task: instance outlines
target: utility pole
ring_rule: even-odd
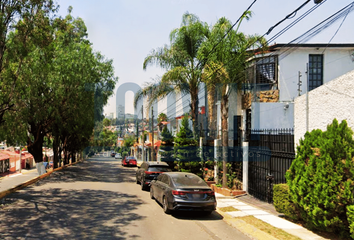
[[[143,104],[142,106],[142,111],[141,109],[142,113],[142,161],[144,162],[145,157],[145,153],[144,148],[145,148],[144,143],[145,143],[144,134],[144,123],[143,108]]]
[[[151,122],[152,136],[152,146],[151,157],[151,161],[154,161],[155,160],[154,149],[154,126],[153,119],[154,121],[153,110],[153,105],[151,108],[151,120],[152,118]]]
[[[309,131],[309,66],[307,62],[306,71],[307,81],[306,102],[306,131]]]

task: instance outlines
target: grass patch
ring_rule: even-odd
[[[260,230],[267,233],[272,236],[278,239],[297,240],[301,240],[301,238],[299,238],[286,232],[267,223],[254,217],[255,216],[246,216],[244,217],[239,217],[236,219],[240,219],[244,221],[249,224],[254,226]]]
[[[237,209],[231,206],[227,207],[222,207],[218,209],[223,212],[228,212],[239,211],[239,209]]]

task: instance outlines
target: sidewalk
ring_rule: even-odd
[[[38,173],[36,168],[33,168],[29,170],[25,169],[22,169],[21,172],[18,172],[10,174],[0,177],[0,192],[8,190],[21,184],[34,178],[38,177]]]
[[[224,218],[228,223],[228,219],[235,219],[235,220],[239,217],[250,216],[250,215],[286,232],[302,239],[310,240],[314,240],[325,239],[302,227],[298,225],[279,217],[273,206],[273,205],[254,199],[250,196],[246,196],[237,198],[233,197],[227,197],[221,194],[215,193],[217,201],[217,208],[230,207],[234,207],[240,211],[227,212],[223,212],[218,209],[218,213],[224,216]],[[234,221],[230,221],[230,224],[238,229],[248,236],[254,239],[275,239],[275,238],[264,232],[240,220],[236,222]]]

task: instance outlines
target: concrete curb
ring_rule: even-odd
[[[40,180],[48,176],[54,172],[57,171],[59,171],[70,166],[83,162],[85,160],[81,160],[76,162],[51,170],[44,174],[29,180],[14,187],[4,191],[0,192],[0,199],[1,199],[10,194],[17,191],[22,189],[30,185],[35,183]]]
[[[254,226],[245,222],[245,221],[233,217],[224,212],[220,211],[217,207],[216,212],[219,214],[223,216],[223,220],[231,226],[235,228],[247,236],[253,239],[258,240],[278,240],[278,239],[265,232],[258,229]]]

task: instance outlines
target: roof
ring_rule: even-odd
[[[261,54],[268,53],[280,50],[282,48],[354,48],[354,43],[329,43],[331,44],[325,43],[298,43],[300,44],[294,43],[277,43],[279,44],[275,44],[268,46],[268,49],[264,52],[263,53],[261,49],[253,49],[248,51],[250,52],[254,52],[255,55]]]
[[[9,159],[9,155],[3,154],[0,153],[0,161],[3,160]]]
[[[288,47],[293,47],[300,48],[298,47],[305,48],[354,48],[354,43],[329,43],[331,44],[325,43],[303,43],[299,44],[293,43],[289,44],[285,43],[279,43],[281,44],[276,44],[269,46],[269,50],[278,50],[279,48]]]

